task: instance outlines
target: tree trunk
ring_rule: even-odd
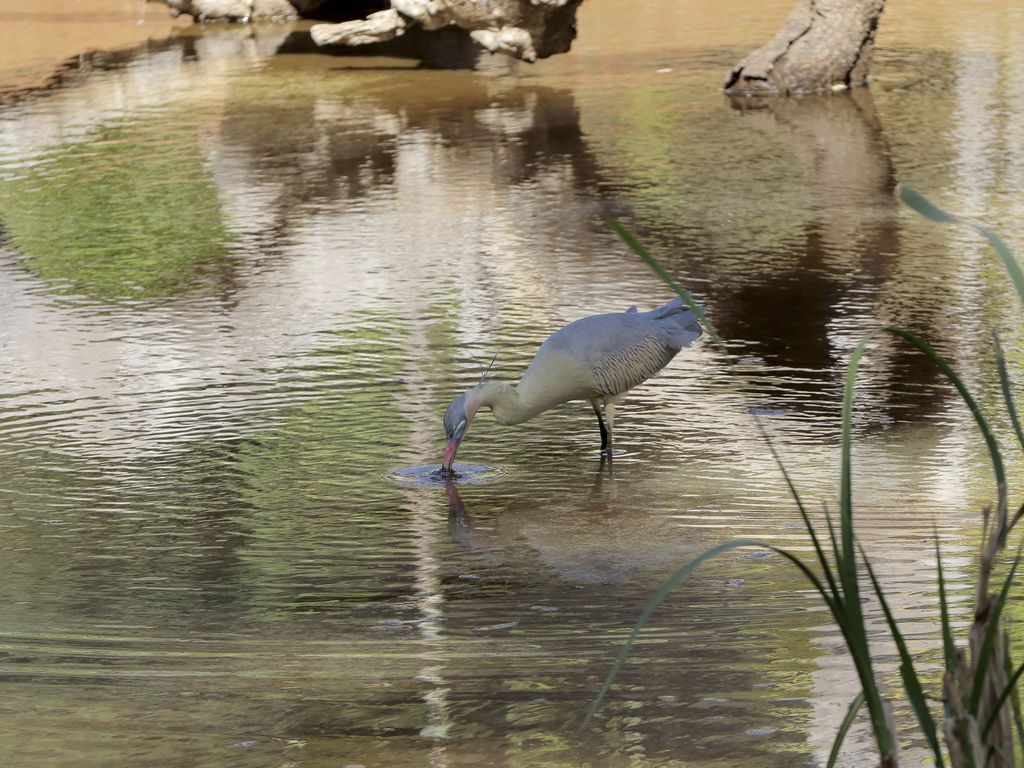
[[[800,94],[844,89],[866,83],[872,54],[876,29],[886,0],[798,0],[797,5],[780,30],[770,42],[748,55],[734,67],[724,85],[725,92],[731,95],[762,96]]]

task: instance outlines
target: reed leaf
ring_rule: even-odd
[[[901,632],[888,604],[881,586],[866,554],[861,547],[861,556],[876,594],[880,602],[887,623],[898,650],[901,661],[900,672],[906,694],[923,733],[933,752],[936,765],[942,768],[944,763],[938,737],[938,732],[919,679],[914,668],[913,661]]]
[[[849,479],[850,414],[852,410],[852,389],[856,366],[852,364],[848,380],[844,436],[845,473],[844,482],[845,491],[840,520],[841,548],[837,541],[829,518],[828,523],[832,540],[838,583],[828,563],[806,511],[796,495],[803,516],[831,590],[831,595],[803,562],[782,550],[769,547],[790,559],[815,585],[828,605],[843,635],[860,680],[880,753],[886,760],[894,755],[895,736],[890,732],[886,710],[874,676],[870,651],[860,605],[853,540],[852,507]],[[637,254],[694,312],[713,340],[727,353],[726,347],[714,326],[698,305],[625,226],[611,218],[608,223],[633,252]],[[615,664],[585,720],[589,722],[618,672],[635,639],[635,634],[643,624],[639,622]],[[644,610],[646,615],[661,598],[656,595]],[[667,582],[657,594],[667,594],[671,587]],[[859,358],[866,344],[866,340],[859,349]],[[792,493],[796,489],[787,477]]]
[[[838,547],[838,542],[839,540],[836,534],[831,513],[828,508],[827,504],[823,503],[823,512],[829,533],[829,537],[832,544],[833,554],[837,564],[840,558]]]
[[[766,443],[775,462],[786,483],[787,487],[797,506],[807,531],[810,537],[823,572],[838,608],[842,608],[841,597],[832,569],[818,538],[815,528],[796,488],[780,456],[776,450],[774,444],[760,420],[755,420],[761,435]],[[826,521],[828,519],[831,532],[831,523],[826,512]]]
[[[1022,302],[1024,302],[1024,273],[1010,249],[1001,238],[988,228],[942,210],[936,206],[914,189],[903,184],[898,184],[895,192],[900,200],[923,216],[937,222],[959,225],[969,227],[987,239],[1002,261],[1016,288]]]
[[[1013,717],[1018,739],[1021,745],[1022,755],[1024,755],[1024,719],[1022,721],[1021,706],[1018,686],[1008,686],[1010,693],[1010,699],[1012,706]],[[1013,669],[1012,661],[1009,649],[1009,639],[1007,638],[1005,645],[1007,650],[1005,662],[1007,674]]]
[[[840,557],[837,568],[851,624],[856,630],[856,648],[851,647],[851,652],[858,650],[860,646],[867,647],[866,631],[860,602],[853,525],[852,474],[852,418],[854,389],[860,361],[874,336],[873,334],[865,337],[854,350],[849,361],[845,379],[841,423],[840,535]],[[868,698],[869,708],[872,701]]]
[[[1004,546],[1007,532],[1007,504],[1006,475],[1001,452],[994,434],[976,401],[967,389],[962,380],[945,359],[926,342],[913,332],[898,327],[885,327],[884,331],[905,340],[930,359],[956,389],[972,414],[982,434],[987,446],[997,485],[997,540],[1000,547]]]
[[[996,353],[997,368],[1000,380],[1001,388],[1008,413],[1015,433],[1023,451],[1024,449],[1024,432],[1014,403],[1004,354],[997,334],[993,334],[993,340]]]
[[[990,747],[988,756],[987,756],[985,765],[988,766],[995,756],[999,756],[1003,762],[1004,766],[1013,766],[1014,762],[1009,755],[1007,755],[997,746],[994,745]]]
[[[937,573],[940,609],[940,616],[944,655],[945,669],[951,671],[956,669],[956,652],[950,624],[947,594],[939,541],[938,532],[935,530],[935,546],[937,566]]]
[[[640,257],[658,276],[667,286],[673,290],[694,313],[709,335],[723,351],[726,351],[726,346],[713,324],[698,304],[694,302],[688,291],[678,284],[675,280],[639,241],[631,231],[614,218],[609,218],[607,223],[636,255]]]
[[[986,630],[981,648],[976,658],[971,658],[974,665],[974,678],[972,684],[968,708],[971,714],[977,716],[983,690],[986,675],[991,658],[992,647],[999,628],[999,620],[1007,599],[1010,588],[1022,555],[1018,552],[998,596],[992,603],[986,622]]]
[[[709,549],[680,568],[666,581],[648,601],[635,624],[617,658],[590,707],[581,727],[587,727],[601,705],[634,645],[640,632],[644,628],[658,606],[667,598],[669,594],[706,561],[718,555],[733,549],[744,547],[757,547],[769,550],[781,555],[795,565],[808,579],[823,598],[835,617],[837,613],[835,602],[822,582],[807,566],[802,560],[792,553],[761,541],[748,539],[737,539]]]
[[[880,753],[884,759],[894,753],[895,737],[889,730],[885,709],[874,676],[870,651],[860,599],[853,525],[852,472],[852,421],[854,389],[860,362],[875,334],[870,334],[859,343],[851,355],[845,379],[842,410],[841,449],[840,513],[836,568],[842,593],[841,605],[846,609],[846,626],[841,628],[858,673],[872,721]],[[834,546],[837,536],[831,530]]]
[[[693,311],[709,334],[723,350],[727,351],[725,345],[711,321],[686,290],[680,285],[673,278],[628,228],[616,219],[608,219],[607,222],[632,251],[642,259],[658,276]],[[838,600],[839,594],[834,575],[822,548],[815,529],[798,492],[770,438],[759,419],[755,419],[759,432],[767,444],[770,452],[786,483],[789,491],[796,504],[809,534],[833,596]]]
[[[994,707],[992,712],[990,712],[987,720],[982,730],[982,737],[986,738],[998,717],[1001,709],[1006,702],[1011,696],[1015,688],[1017,681],[1024,670],[1024,663],[1014,670],[1004,689],[1000,694]]]
[[[862,692],[857,694],[851,702],[834,740],[826,766],[826,768],[834,768],[837,759],[843,742],[854,721],[857,714],[864,703],[864,694]]]

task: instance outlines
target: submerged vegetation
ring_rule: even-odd
[[[153,118],[101,126],[77,139],[50,147],[42,157],[15,174],[0,175],[0,221],[16,250],[24,256],[23,266],[46,280],[55,291],[109,301],[178,295],[193,285],[204,271],[223,260],[230,237],[223,222],[213,174],[203,155],[197,127]]]
[[[895,768],[899,763],[899,748],[891,703],[876,677],[864,613],[860,573],[866,574],[899,655],[903,692],[937,766],[951,765],[955,768],[1008,768],[1019,764],[1015,744],[1024,760],[1024,727],[1017,687],[1024,665],[1015,665],[1002,617],[1021,559],[1021,548],[1008,564],[1002,556],[1013,530],[1024,516],[1024,504],[1011,516],[1003,454],[988,420],[962,380],[945,359],[920,336],[903,328],[887,327],[862,339],[848,362],[842,407],[841,468],[838,523],[826,509],[827,535],[820,535],[780,458],[759,421],[759,427],[795,501],[814,548],[814,563],[767,542],[742,538],[712,548],[678,569],[648,601],[586,716],[588,724],[604,700],[645,624],[665,598],[704,562],[727,551],[743,547],[760,547],[777,553],[798,568],[824,600],[843,637],[858,676],[861,692],[854,698],[835,737],[828,762],[829,768],[836,763],[845,737],[858,713],[866,707],[883,768]],[[982,536],[972,621],[965,646],[954,637],[939,545],[935,539],[939,603],[936,617],[941,625],[944,671],[941,683],[942,714],[938,716],[932,703],[941,697],[926,693],[936,682],[918,674],[898,622],[886,599],[883,586],[854,532],[851,469],[853,397],[860,363],[872,340],[883,332],[903,340],[929,359],[958,392],[984,437],[996,484],[994,505],[982,510]],[[903,202],[933,221],[970,227],[987,239],[999,256],[1024,305],[1024,273],[1006,244],[991,230],[940,210],[911,188],[900,186],[896,192]],[[716,344],[725,347],[713,324],[689,295],[626,228],[613,220],[614,230],[695,312]],[[993,338],[1004,407],[1022,451],[1024,437],[999,339]]]

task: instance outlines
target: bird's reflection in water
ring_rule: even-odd
[[[448,502],[448,530],[453,541],[468,551],[472,552],[485,551],[494,547],[479,545],[474,539],[475,530],[474,521],[458,491],[454,477],[450,477],[445,484],[445,489]],[[600,493],[604,482],[605,475],[613,475],[613,459],[601,452],[598,467],[591,488],[589,499],[593,500],[596,493]]]
[[[541,563],[562,578],[575,584],[614,584],[624,582],[646,573],[657,583],[670,571],[706,548],[707,543],[692,531],[682,528],[675,514],[680,511],[677,496],[662,497],[648,479],[641,488],[631,480],[623,487],[613,473],[613,459],[601,458],[588,491],[581,497],[565,491],[544,498],[542,492],[531,504],[520,501],[499,508],[479,509],[476,517],[468,508],[455,483],[446,484],[449,535],[465,551],[512,565],[523,561],[523,545],[527,546]],[[642,508],[634,503],[641,494],[646,498]]]
[[[445,489],[448,502],[448,529],[452,540],[465,549],[472,552],[478,551],[473,538],[474,531],[473,520],[466,508],[453,480],[449,480],[446,484]]]

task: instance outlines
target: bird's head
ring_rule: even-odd
[[[460,444],[466,432],[479,405],[478,398],[475,397],[475,388],[471,388],[454,399],[448,407],[444,416],[444,425],[447,443],[442,466],[442,471],[446,473],[450,471]]]

